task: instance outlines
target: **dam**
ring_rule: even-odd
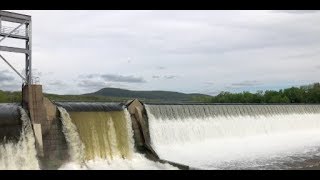
[[[135,147],[134,132],[131,120],[130,114],[124,104],[112,103],[75,103],[55,102],[51,104],[55,107],[55,116],[49,127],[42,126],[41,128],[43,133],[39,135],[34,132],[34,128],[27,112],[20,104],[0,104],[1,129],[2,128],[8,131],[1,131],[2,135],[0,149],[0,169],[6,169],[10,170],[14,169],[23,170],[50,169],[179,169],[177,164],[170,165],[171,162],[165,162],[159,159],[153,159],[149,157]],[[42,139],[42,149],[36,145],[36,139]],[[47,113],[50,110],[46,109]]]
[[[278,170],[287,169],[320,169],[320,104],[228,104],[184,103],[144,103],[138,99],[134,99],[124,102],[60,102],[52,101],[43,94],[42,85],[35,83],[32,75],[31,16],[0,11],[0,42],[7,38],[13,38],[25,41],[25,48],[0,46],[0,51],[19,53],[25,55],[25,75],[20,74],[1,54],[0,58],[23,80],[21,103],[0,103],[0,170],[93,170],[97,169],[110,170],[126,169],[135,170],[145,169],[156,170],[223,170],[254,169],[265,170],[274,169]],[[2,21],[14,23],[18,26],[12,28],[2,27]],[[21,27],[25,28],[20,31],[16,31]]]
[[[91,103],[81,102],[77,103],[59,102],[52,102],[56,107],[57,130],[63,135],[54,137],[50,142],[55,148],[50,148],[44,143],[44,154],[55,154],[55,156],[44,158],[40,156],[36,149],[34,133],[27,112],[18,104],[0,104],[0,123],[2,129],[8,129],[8,131],[1,131],[0,169],[301,169],[313,167],[318,167],[320,160],[320,105],[314,104],[179,104],[145,104],[136,99],[127,103]],[[47,139],[43,134],[43,142]],[[59,149],[59,153],[52,153]]]

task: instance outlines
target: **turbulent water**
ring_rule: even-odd
[[[188,165],[197,169],[291,169],[320,168],[320,105],[146,105],[152,146],[161,158],[167,160]],[[113,104],[103,105],[96,104],[93,106],[86,104],[89,108],[82,109],[82,105],[75,106],[68,104],[69,110],[59,107],[64,134],[67,140],[70,158],[69,162],[63,165],[58,169],[76,169],[80,170],[105,169],[177,169],[171,165],[150,161],[144,155],[137,153],[134,147],[133,132],[130,116],[127,110]],[[18,113],[22,122],[20,135],[17,141],[5,140],[0,145],[0,169],[40,169],[36,153],[35,141],[31,123],[27,113],[20,107]],[[1,123],[16,123],[17,113],[4,114],[5,120]]]
[[[148,160],[144,155],[137,153],[133,153],[131,159],[125,159],[117,157],[112,160],[97,158],[99,159],[90,160],[86,161],[85,165],[79,165],[78,163],[70,162],[66,164],[65,164],[58,169],[63,170],[178,170],[178,168],[172,166],[166,163],[166,164],[161,163]]]
[[[279,169],[302,168],[313,166],[318,166],[320,161],[320,106],[316,105],[146,105],[149,121],[149,125],[152,145],[161,158],[205,169]]]
[[[5,170],[34,170],[39,169],[39,164],[36,156],[35,141],[33,132],[31,122],[26,112],[21,108],[19,108],[21,116],[22,126],[20,137],[18,141],[19,142],[3,142],[0,146],[0,169]]]
[[[93,159],[97,157],[104,159],[112,159],[116,157],[130,158],[132,154],[133,150],[132,144],[132,130],[128,128],[131,127],[131,121],[127,120],[126,116],[125,111],[114,111],[112,112],[70,112],[71,119],[77,128],[80,138],[83,143],[85,147],[85,159],[88,160]]]
[[[69,146],[69,153],[71,157],[71,161],[58,168],[61,169],[128,169],[178,169],[168,164],[162,164],[151,161],[147,159],[141,154],[136,153],[134,149],[133,131],[130,116],[127,110],[115,111],[87,111],[67,112],[64,108],[59,107],[62,123],[63,121],[63,130]]]
[[[68,112],[63,108],[61,107],[57,107],[60,113],[61,118],[60,119],[63,125],[63,132],[65,136],[68,146],[70,161],[75,162],[79,164],[83,164],[85,159],[85,148],[80,138],[77,128],[73,123]]]

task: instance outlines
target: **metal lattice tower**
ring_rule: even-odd
[[[31,16],[15,13],[0,10],[0,51],[3,51],[17,53],[21,53],[25,54],[25,76],[21,75],[0,53],[0,58],[8,64],[25,82],[25,84],[29,85],[32,84],[32,61],[31,51],[32,47],[31,40],[32,35],[31,26]],[[25,42],[25,48],[11,47],[3,46],[2,47],[1,42],[5,40],[7,38],[12,38],[22,40],[26,41]],[[19,25],[15,27],[9,27],[3,26],[3,22],[18,23]]]

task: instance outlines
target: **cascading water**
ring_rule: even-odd
[[[129,112],[125,109],[113,111],[100,111],[104,109],[96,104],[93,105],[100,108],[95,108],[89,107],[90,111],[84,111],[84,109],[77,105],[76,109],[69,107],[65,107],[73,111],[67,112],[64,108],[58,107],[63,125],[63,131],[69,145],[69,153],[71,157],[71,161],[59,168],[62,169],[178,169],[168,164],[164,164],[153,162],[147,159],[142,155],[135,152],[134,147],[133,132]]]
[[[60,119],[63,125],[63,130],[62,130],[68,143],[69,155],[71,161],[76,162],[80,164],[83,164],[84,160],[85,148],[82,142],[78,133],[77,128],[73,123],[67,111],[62,107],[57,107],[60,113],[61,118]]]
[[[132,137],[131,132],[128,128],[127,118],[125,118],[125,113],[122,111],[114,112],[69,112],[73,122],[77,128],[80,138],[83,143],[85,147],[85,159],[88,160],[96,158],[110,159],[111,160],[116,157],[130,158],[133,152],[130,138]]]
[[[320,159],[320,105],[232,105],[145,105],[148,114],[150,133],[152,145],[160,157],[165,159],[198,167],[208,169],[276,169],[299,168],[301,167],[293,167],[292,162],[295,161],[295,165],[303,166],[302,162],[308,159]]]
[[[4,142],[4,143],[0,145],[0,169],[5,170],[35,170],[39,169],[39,165],[38,160],[36,156],[35,141],[33,132],[31,122],[27,114],[24,110],[23,108],[19,107],[20,115],[21,113],[22,128],[20,136],[18,142]]]

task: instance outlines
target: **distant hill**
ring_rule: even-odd
[[[63,95],[44,93],[46,97],[52,100],[56,101],[85,102],[126,102],[135,98],[137,98],[144,102],[195,102],[199,99],[206,99],[212,97],[207,95],[201,94],[188,94],[176,92],[166,91],[134,91],[116,88],[105,88],[95,92],[87,94],[77,95]],[[19,90],[18,92],[2,91],[0,89],[0,103],[21,102],[21,93]]]
[[[135,98],[137,98],[143,102],[149,102],[159,103],[163,102],[168,103],[187,103],[185,102],[196,103],[264,103],[320,103],[320,83],[315,83],[304,86],[287,88],[276,91],[272,90],[258,91],[256,93],[244,92],[238,93],[222,92],[215,96],[211,96],[203,94],[187,94],[178,92],[166,91],[134,91],[116,88],[105,88],[93,93],[78,95],[61,95],[44,93],[46,97],[54,101],[87,102],[126,102]],[[21,102],[21,91],[13,92],[0,90],[0,103],[4,103]]]
[[[104,88],[100,90],[99,91],[87,94],[83,94],[83,95],[88,96],[101,96],[119,98],[126,98],[130,99],[137,98],[142,100],[153,101],[177,102],[179,102],[184,101],[182,102],[190,101],[194,101],[194,97],[211,97],[211,96],[203,94],[197,94],[195,93],[191,94],[187,94],[178,92],[166,91],[135,91],[117,88]]]

